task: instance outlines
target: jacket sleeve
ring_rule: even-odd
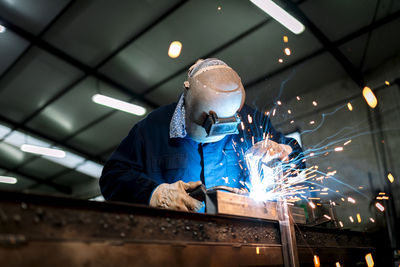
[[[100,186],[102,194],[106,200],[129,202],[144,204],[148,204],[152,191],[159,185],[144,173],[145,168],[144,164],[145,154],[144,139],[140,132],[138,124],[136,124],[132,129],[129,134],[121,143],[104,166],[100,180]]]

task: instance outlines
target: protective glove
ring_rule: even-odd
[[[189,196],[186,191],[193,189],[201,185],[201,181],[194,182],[190,182],[186,183],[180,180],[172,184],[165,183],[161,184],[155,188],[151,197],[150,202],[150,206],[155,207],[185,211],[197,211],[201,209],[203,205],[203,203]]]
[[[256,158],[261,158],[262,161],[266,163],[274,159],[278,159],[282,161],[283,162],[288,162],[289,160],[289,155],[292,151],[292,148],[288,145],[283,144],[279,144],[271,140],[262,140],[253,145],[245,154],[246,157],[250,156]]]

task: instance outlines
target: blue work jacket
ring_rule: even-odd
[[[262,140],[264,132],[269,133],[269,138],[279,143],[289,144],[294,150],[290,156],[301,168],[303,164],[301,160],[301,148],[294,139],[285,137],[280,133],[274,130],[267,117],[246,105],[245,104],[239,114],[244,124],[239,126],[239,134],[227,136],[218,142],[210,143],[200,143],[193,141],[190,137],[180,138],[169,138],[169,132],[170,122],[176,107],[176,103],[159,108],[152,112],[144,119],[136,124],[114,152],[104,166],[100,182],[101,191],[105,199],[119,201],[148,204],[152,191],[161,183],[173,183],[179,180],[186,182],[200,180],[207,188],[219,185],[226,185],[232,187],[243,188],[247,177],[246,166],[243,157],[244,152],[255,142]]]

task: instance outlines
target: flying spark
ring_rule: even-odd
[[[351,112],[353,109],[352,104],[349,102],[347,105],[348,108]]]
[[[394,182],[394,178],[392,174],[390,172],[387,177],[391,184],[392,183]]]
[[[375,204],[376,208],[382,212],[384,212],[385,208],[381,203],[377,202]]]
[[[356,202],[352,197],[348,197],[347,201],[348,199],[348,202],[355,204]]]

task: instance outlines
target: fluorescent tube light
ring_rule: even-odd
[[[299,34],[303,32],[305,30],[305,26],[283,9],[271,0],[250,0],[250,1],[269,15],[295,34]]]
[[[44,147],[31,145],[25,144],[23,144],[20,148],[22,151],[35,154],[53,157],[60,158],[64,158],[66,154],[65,153],[64,151],[57,149],[48,148]]]
[[[145,114],[146,113],[146,109],[140,106],[123,101],[114,98],[99,94],[95,94],[92,98],[93,102],[109,107],[129,113],[140,116]]]
[[[17,179],[13,177],[5,176],[0,176],[0,183],[12,184],[16,184],[17,183]]]
[[[43,156],[42,158],[63,166],[69,168],[74,169],[77,171],[93,177],[98,179],[100,176],[102,168],[102,165],[96,163],[88,160],[80,156],[70,152],[66,151],[61,151],[65,153],[65,155],[63,158],[59,158],[52,156]],[[51,144],[21,132],[17,131],[12,131],[12,129],[4,125],[0,125],[0,138],[2,138],[7,135],[9,135],[2,141],[7,144],[12,146],[8,148],[18,148],[17,152],[21,150],[21,146],[28,144],[35,146],[42,148],[49,148],[53,146]],[[5,151],[6,153],[10,154],[13,150]]]

